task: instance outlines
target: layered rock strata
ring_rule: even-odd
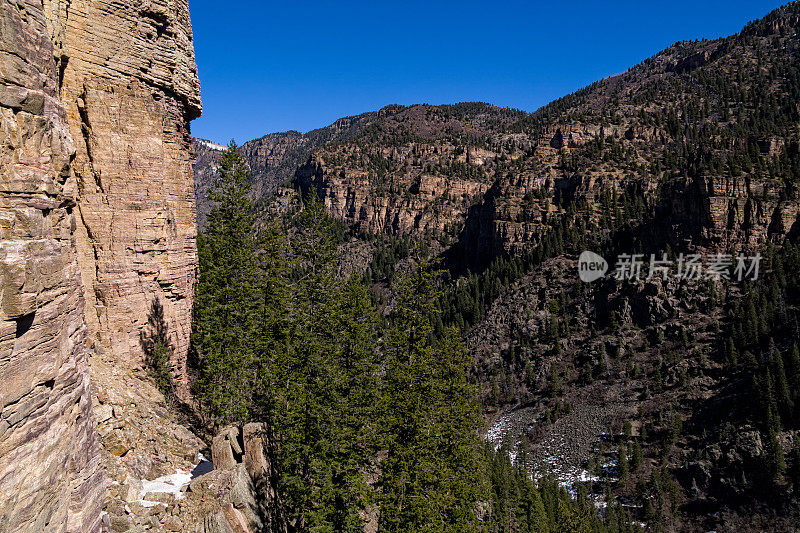
[[[0,4],[0,221],[0,407],[0,531],[99,531],[105,484],[91,409],[82,288],[73,233],[77,223],[77,187],[69,166],[75,152],[64,109],[59,100],[59,52],[53,48],[43,3],[2,0]]]
[[[144,3],[78,0],[65,4],[62,18],[68,60],[63,70],[61,94],[76,148],[73,168],[80,191],[77,239],[78,258],[86,291],[88,330],[98,352],[109,352],[115,363],[131,367],[140,366],[143,356],[139,338],[154,298],[161,301],[174,349],[173,364],[178,382],[185,382],[185,358],[188,347],[192,303],[197,264],[195,241],[196,231],[191,149],[188,122],[202,112],[187,0],[157,0]]]
[[[118,487],[129,478],[152,476],[195,461],[201,442],[169,417],[160,395],[142,373],[144,356],[140,338],[154,300],[161,302],[173,352],[172,363],[178,395],[184,394],[193,289],[196,275],[195,215],[188,122],[201,111],[187,0],[110,1],[98,0],[0,0],[0,253],[0,351],[0,531],[99,531],[114,515],[113,503],[120,500]]]

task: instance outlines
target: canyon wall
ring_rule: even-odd
[[[189,338],[192,300],[197,264],[195,241],[196,230],[189,121],[200,115],[201,105],[187,0],[160,0],[141,2],[76,0],[55,3],[61,14],[51,19],[61,22],[65,48],[69,57],[63,68],[62,98],[77,151],[72,166],[80,192],[76,237],[79,263],[86,294],[86,315],[88,331],[95,350],[118,365],[136,367],[143,363],[139,335],[146,322],[153,299],[161,300],[174,349],[173,364],[179,383],[185,384],[185,362]]]
[[[76,226],[77,187],[69,165],[75,151],[64,109],[58,98],[60,72],[41,2],[0,1],[0,221],[0,271],[2,278],[0,305],[0,505],[0,531],[98,531],[105,487],[96,433],[92,421],[83,297],[73,231]]]
[[[186,392],[185,366],[197,265],[195,242],[196,230],[189,121],[200,115],[201,107],[187,0],[106,1],[102,0],[0,0],[0,255],[0,531],[98,531],[107,520],[102,510],[108,506],[108,488],[133,475],[152,476],[195,461],[199,440],[167,421],[149,430],[134,427],[164,415],[163,400],[155,389],[141,386],[144,354],[139,340],[154,300],[161,301],[174,353],[171,359],[179,395]],[[119,445],[122,436],[139,436]]]

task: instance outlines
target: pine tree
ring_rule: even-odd
[[[642,447],[638,439],[634,441],[633,446],[632,456],[630,464],[631,470],[635,472],[643,463],[644,460]]]
[[[725,347],[725,362],[727,367],[731,368],[735,367],[738,363],[739,358],[738,351],[734,342],[733,338],[729,337],[726,342]]]
[[[140,342],[146,357],[149,373],[153,378],[158,389],[168,397],[174,394],[171,377],[171,368],[170,361],[173,349],[170,341],[164,314],[163,306],[160,300],[156,298],[152,301],[147,326],[140,334]]]
[[[344,286],[335,277],[336,247],[339,237],[339,227],[325,212],[324,207],[312,196],[295,219],[291,241],[294,281],[290,295],[291,342],[275,364],[274,394],[277,398],[274,421],[280,445],[278,456],[281,473],[280,486],[285,496],[290,517],[298,530],[345,531],[361,531],[364,527],[358,512],[365,508],[369,489],[365,482],[365,467],[375,451],[374,407],[377,401],[376,314],[366,291],[354,277]]]
[[[767,478],[766,481],[771,484],[775,483],[785,474],[786,468],[785,460],[783,450],[777,438],[777,422],[769,422],[763,451],[764,471]]]
[[[629,473],[629,466],[627,454],[627,445],[623,445],[619,447],[618,458],[618,473],[620,480],[625,480]]]
[[[549,389],[550,395],[555,398],[557,398],[561,396],[563,392],[563,384],[561,374],[555,362],[552,362],[550,366]]]
[[[374,499],[372,488],[367,484],[365,472],[378,451],[379,413],[379,373],[381,365],[380,355],[377,346],[377,331],[378,317],[368,291],[356,274],[352,274],[340,291],[339,322],[338,329],[341,341],[336,350],[337,357],[336,366],[339,373],[336,394],[335,419],[338,447],[331,459],[331,496],[328,505],[331,509],[330,523],[335,531],[363,531],[363,524],[359,513]]]
[[[197,238],[200,273],[196,292],[192,345],[198,356],[200,374],[195,386],[197,396],[206,412],[218,423],[248,419],[253,403],[252,397],[257,385],[258,367],[260,363],[255,343],[259,313],[258,271],[254,260],[256,249],[254,226],[255,216],[249,194],[248,169],[233,140],[220,158],[219,175],[210,198],[215,205],[208,217],[206,229]]]
[[[402,278],[399,283],[397,304],[393,314],[393,323],[386,340],[385,421],[388,454],[382,465],[380,484],[382,492],[380,529],[386,531],[467,531],[476,529],[475,505],[483,489],[477,456],[478,446],[476,430],[480,421],[471,403],[474,394],[465,377],[469,359],[455,329],[449,329],[440,340],[434,339],[430,317],[437,312],[435,283],[436,273],[427,262],[418,260],[412,273]]]
[[[789,384],[785,371],[782,355],[775,344],[774,340],[770,339],[769,352],[769,358],[770,372],[773,378],[773,389],[775,392],[777,402],[781,416],[786,420],[790,420],[792,414],[794,409],[790,391]]]
[[[788,355],[787,365],[788,367],[788,377],[794,409],[792,420],[796,426],[800,420],[800,350],[797,343],[793,343]]]

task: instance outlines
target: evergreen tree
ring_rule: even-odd
[[[246,163],[233,140],[220,158],[219,176],[210,196],[214,206],[208,217],[206,229],[197,238],[200,273],[196,292],[192,345],[198,356],[200,374],[195,386],[197,396],[206,412],[218,423],[247,419],[250,413],[260,364],[256,340],[260,303],[258,270],[255,263],[256,247],[254,232],[255,217],[252,203],[248,197],[250,189]]]
[[[437,312],[435,282],[437,274],[426,261],[417,261],[413,272],[399,280],[398,299],[385,347],[387,361],[385,383],[386,407],[385,423],[388,454],[382,465],[380,484],[382,492],[380,527],[381,531],[468,531],[477,529],[475,505],[483,490],[477,456],[478,446],[476,430],[479,423],[477,414],[472,406],[473,392],[467,381],[466,372],[469,361],[455,329],[450,329],[438,340],[433,338],[433,328],[430,317]]]
[[[280,355],[275,367],[274,394],[277,398],[274,420],[279,442],[280,487],[285,496],[289,514],[296,530],[343,531],[360,531],[364,528],[359,513],[366,506],[369,490],[365,482],[365,467],[375,452],[374,424],[377,387],[376,330],[377,316],[366,291],[355,277],[343,286],[335,277],[336,247],[339,236],[337,224],[326,214],[323,206],[312,196],[295,219],[291,240],[294,281],[290,295],[291,343]]]
[[[764,474],[769,485],[772,486],[785,474],[786,468],[785,460],[783,450],[777,438],[777,431],[775,427],[778,423],[770,422],[768,426],[762,458],[764,465]]]
[[[261,358],[260,372],[257,377],[256,398],[256,418],[268,421],[273,426],[272,414],[277,407],[276,401],[279,397],[275,392],[280,385],[276,380],[275,369],[277,362],[283,360],[291,342],[291,323],[289,306],[288,267],[288,243],[283,229],[276,222],[268,222],[259,232],[257,238],[258,252],[256,257],[259,270],[260,313],[254,347]]]
[[[140,334],[140,342],[146,357],[149,373],[153,378],[158,389],[168,397],[174,394],[171,377],[171,368],[170,361],[172,353],[172,347],[169,337],[162,303],[157,298],[152,301],[147,326]]]

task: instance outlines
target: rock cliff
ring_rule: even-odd
[[[77,151],[72,166],[80,193],[76,242],[81,273],[86,290],[87,327],[97,352],[121,365],[135,367],[143,362],[139,334],[145,324],[152,299],[161,300],[174,347],[174,363],[178,380],[185,382],[185,358],[188,347],[193,287],[196,274],[195,215],[188,122],[200,114],[201,106],[187,1],[110,2],[85,0],[60,3],[64,47],[69,57],[62,62],[61,95]]]
[[[116,525],[103,514],[104,500],[119,500],[119,489],[106,492],[128,478],[158,475],[174,467],[192,465],[203,444],[167,416],[159,393],[138,376],[144,363],[140,339],[153,300],[162,302],[173,351],[172,365],[179,395],[186,392],[185,364],[196,270],[195,215],[189,121],[200,115],[201,107],[187,1],[0,0],[0,203],[0,271],[2,275],[0,315],[0,531],[97,531],[105,524]]]
[[[355,116],[342,118],[328,126],[304,133],[293,131],[274,133],[243,143],[240,148],[250,167],[253,190],[252,195],[255,200],[262,200],[281,193],[281,186],[293,182],[298,167],[306,162],[313,151],[327,143],[348,141],[360,133],[377,119],[393,112],[396,106],[391,106],[376,112],[370,112]],[[194,139],[194,147],[197,157],[194,167],[195,188],[197,201],[198,225],[202,228],[205,222],[205,218],[211,208],[208,193],[216,177],[215,165],[221,153],[221,145],[202,139]]]
[[[76,223],[77,186],[69,168],[75,152],[64,109],[59,100],[59,72],[43,4],[35,2],[14,2],[0,1],[0,182],[0,270],[2,274],[2,297],[0,304],[0,470],[0,531],[92,531],[98,529],[105,485],[91,409],[82,288],[73,233]]]

